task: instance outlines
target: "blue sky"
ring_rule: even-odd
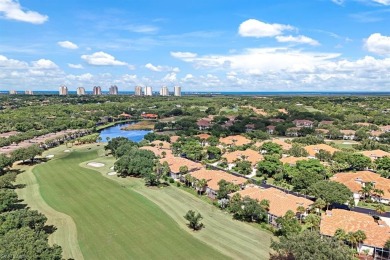
[[[390,0],[283,0],[194,0],[188,1],[104,0],[0,0],[0,90],[57,90],[60,85],[67,85],[71,91],[82,85],[89,91],[96,84],[107,90],[110,85],[117,84],[120,90],[133,90],[135,85],[150,85],[157,92],[162,85],[170,87],[181,85],[184,91],[383,91],[390,90]]]

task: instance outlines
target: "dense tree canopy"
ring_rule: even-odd
[[[330,205],[334,203],[343,204],[349,201],[352,197],[352,192],[343,184],[337,182],[324,180],[323,181],[319,181],[315,183],[308,188],[308,192],[309,194],[322,199],[326,202],[327,205]]]
[[[142,150],[135,147],[128,151],[125,155],[121,157],[116,161],[114,165],[114,169],[122,176],[143,176],[152,173],[154,169],[155,164],[154,159],[155,161],[155,156],[153,152],[146,150]]]
[[[285,260],[290,259],[306,259],[327,260],[331,259],[336,260],[353,260],[355,252],[348,247],[344,243],[330,237],[322,236],[316,231],[307,231],[287,238],[282,236],[279,241],[272,241],[271,248],[277,252],[271,256],[271,259],[281,259]]]

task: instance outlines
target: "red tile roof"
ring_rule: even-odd
[[[355,232],[361,229],[365,233],[367,238],[363,242],[363,244],[380,248],[383,248],[385,243],[390,235],[390,227],[385,224],[386,223],[381,222],[380,225],[375,221],[373,217],[365,214],[356,212],[339,209],[334,209],[328,213],[322,215],[320,229],[321,234],[329,236],[334,236],[336,230],[340,228],[347,232]]]
[[[306,209],[313,204],[313,201],[287,193],[275,188],[269,188],[265,189],[257,186],[252,187],[248,187],[242,191],[238,191],[242,198],[247,196],[253,199],[260,201],[264,199],[269,201],[270,203],[269,213],[278,217],[284,216],[288,210],[292,210],[293,212],[297,212],[297,208],[302,205]],[[235,194],[231,194],[232,197]]]

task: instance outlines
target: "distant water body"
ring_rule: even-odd
[[[119,124],[114,126],[106,128],[100,131],[100,138],[101,136],[103,142],[107,142],[107,136],[110,140],[111,139],[118,137],[125,137],[132,141],[137,142],[139,142],[144,139],[144,136],[150,132],[152,131],[144,130],[122,130],[121,128],[130,124]]]
[[[202,95],[223,96],[390,96],[390,92],[372,92],[368,91],[362,92],[353,92],[321,91],[316,92],[314,91],[306,92],[308,91],[292,91],[288,92],[280,91],[275,91],[273,92],[182,92],[182,96]],[[34,91],[34,95],[58,95],[58,91]],[[119,95],[134,95],[134,91],[119,91]],[[76,95],[76,91],[69,91],[69,95]],[[8,91],[0,91],[0,94],[8,94]],[[108,95],[108,92],[102,91],[102,95]],[[92,92],[85,91],[87,95],[91,95]],[[23,94],[25,91],[18,91],[18,93]],[[158,95],[158,93],[154,91],[153,95]]]

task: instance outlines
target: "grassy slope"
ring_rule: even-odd
[[[22,173],[17,176],[16,184],[25,184],[26,186],[21,189],[17,189],[18,197],[32,209],[37,210],[42,213],[48,218],[47,225],[54,225],[57,229],[54,233],[49,236],[49,243],[61,245],[63,250],[63,257],[66,259],[71,258],[79,260],[83,258],[77,239],[77,229],[73,219],[69,216],[55,210],[48,205],[42,197],[39,191],[39,186],[36,178],[32,171],[33,167],[24,165],[17,165],[13,167],[22,170]],[[61,152],[66,148],[62,146],[50,150],[50,152],[46,152],[45,155],[54,153],[60,157],[67,154]]]
[[[102,168],[97,168],[93,169],[100,172],[107,178],[114,180],[123,186],[134,190],[140,193],[157,204],[168,214],[185,230],[189,230],[183,217],[184,213],[190,209],[193,209],[200,212],[205,218],[201,221],[205,224],[206,228],[200,232],[193,233],[194,236],[211,245],[218,250],[235,259],[269,259],[271,234],[242,222],[233,220],[230,215],[203,201],[195,196],[190,194],[175,187],[169,187],[161,189],[153,189],[145,187],[142,180],[131,178],[120,178],[116,176],[108,176],[107,173],[113,171],[109,169],[114,163],[113,157],[100,157],[91,161],[104,163],[106,166]],[[91,168],[84,163],[80,166]]]
[[[76,223],[78,240],[85,259],[127,259],[131,258],[144,259],[177,259],[181,258],[216,259],[226,258],[225,256],[180,229],[172,219],[155,204],[141,195],[129,189],[125,189],[115,182],[103,177],[95,171],[79,167],[79,163],[98,157],[96,151],[75,152],[60,160],[53,160],[47,163],[37,166],[33,170],[37,178],[42,196],[49,206],[72,217]]]

